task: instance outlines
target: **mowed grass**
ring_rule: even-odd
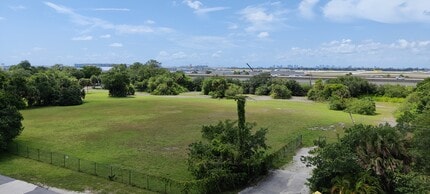
[[[221,120],[230,119],[234,121],[237,117],[235,100],[211,99],[194,93],[190,93],[175,97],[167,96],[153,96],[139,94],[133,97],[123,98],[112,98],[107,96],[107,91],[93,91],[88,92],[84,104],[79,106],[35,108],[21,111],[24,117],[23,123],[26,128],[16,141],[46,150],[66,153],[84,159],[109,164],[114,164],[150,174],[173,178],[179,180],[193,180],[187,169],[186,162],[188,145],[193,142],[201,140],[201,125],[215,124]],[[320,136],[326,136],[332,140],[336,138],[336,134],[342,135],[344,131],[337,127],[330,129],[331,124],[337,126],[342,122],[347,126],[352,124],[349,114],[339,111],[328,110],[327,104],[306,101],[284,100],[255,100],[251,97],[246,106],[246,118],[248,122],[255,122],[259,125],[255,128],[264,127],[268,128],[267,141],[273,151],[279,148],[298,135],[302,133],[306,147],[312,145],[312,141]],[[391,117],[397,105],[390,103],[378,103],[377,115],[369,116],[353,115],[354,120],[358,123],[376,124]],[[317,125],[330,130],[309,130]]]

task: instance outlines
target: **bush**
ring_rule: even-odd
[[[270,93],[270,88],[266,85],[261,85],[263,86],[258,86],[260,87],[256,88],[255,93],[257,95],[269,95]]]
[[[135,90],[133,86],[134,85],[129,85],[127,95],[135,95]]]
[[[291,96],[292,92],[284,85],[280,85],[274,84],[276,85],[272,85],[271,90],[271,92],[270,96],[275,99],[287,99],[291,98]]]
[[[327,80],[327,84],[342,84],[346,86],[349,91],[350,95],[353,97],[358,97],[364,95],[371,95],[376,93],[376,88],[378,87],[374,84],[370,83],[366,80],[362,78],[358,77],[350,76],[343,76],[333,79],[331,79]]]
[[[345,111],[348,112],[355,114],[370,115],[374,115],[376,111],[376,106],[374,101],[370,98],[366,97],[367,98],[359,99],[354,99],[349,102]]]
[[[386,97],[395,98],[404,98],[408,96],[412,91],[411,89],[405,86],[398,85],[393,85],[385,84],[387,85],[382,85],[378,87],[377,91],[377,95]]]
[[[9,95],[6,95],[6,93],[0,90],[0,150],[6,148],[7,144],[13,139],[20,134],[23,129],[22,124],[21,122],[23,118],[22,116],[16,107],[10,104],[9,105],[10,99],[8,99]]]
[[[243,94],[243,88],[241,86],[234,84],[229,83],[228,85],[228,89],[225,91],[225,95],[227,98],[231,98],[240,94]]]
[[[331,97],[329,103],[329,109],[332,110],[342,110],[346,109],[346,107],[347,103],[345,99],[337,97]]]
[[[216,77],[212,77],[214,78],[206,79],[203,81],[202,90],[204,95],[209,95],[213,98],[221,98],[225,97],[225,91],[227,90],[228,86],[227,82],[224,78]]]

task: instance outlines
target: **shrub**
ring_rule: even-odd
[[[260,87],[256,88],[255,93],[257,95],[269,95],[270,93],[270,88],[266,85],[261,85],[263,86],[258,86]]]
[[[243,88],[241,86],[234,84],[229,83],[228,85],[228,89],[225,91],[225,95],[227,98],[231,98],[240,94],[243,94]]]
[[[345,111],[348,112],[355,114],[370,115],[374,115],[376,110],[376,106],[374,101],[370,98],[366,97],[367,98],[359,99],[354,99],[349,102]]]
[[[135,90],[133,86],[134,85],[129,85],[127,95],[135,95]]]
[[[274,84],[276,85],[272,85],[271,90],[271,92],[270,96],[275,99],[287,99],[291,98],[291,96],[292,92],[284,85],[280,85]]]
[[[202,88],[204,96],[205,95],[209,95],[213,98],[221,98],[225,97],[225,91],[227,90],[228,86],[227,82],[224,78],[216,77],[212,77],[214,78],[206,79],[203,82]]]
[[[331,97],[329,103],[329,109],[332,110],[343,110],[345,109],[347,104],[346,99],[341,98],[337,97]]]

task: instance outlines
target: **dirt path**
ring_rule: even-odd
[[[271,171],[267,177],[261,181],[255,186],[247,188],[239,193],[242,194],[258,194],[262,193],[269,194],[307,194],[311,192],[305,183],[308,181],[306,179],[310,177],[312,168],[307,168],[305,164],[300,161],[300,156],[309,156],[309,151],[314,148],[301,148],[296,154],[293,158],[293,161],[287,165],[282,169]]]

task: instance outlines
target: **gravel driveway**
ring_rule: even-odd
[[[311,176],[312,168],[308,168],[305,164],[300,161],[301,156],[309,156],[309,151],[314,148],[301,148],[296,154],[293,158],[293,161],[288,164],[281,169],[271,171],[267,177],[261,181],[257,185],[248,188],[238,193],[243,194],[262,194],[260,193],[269,194],[309,194],[310,192],[309,188],[304,184],[308,181],[306,179]]]

